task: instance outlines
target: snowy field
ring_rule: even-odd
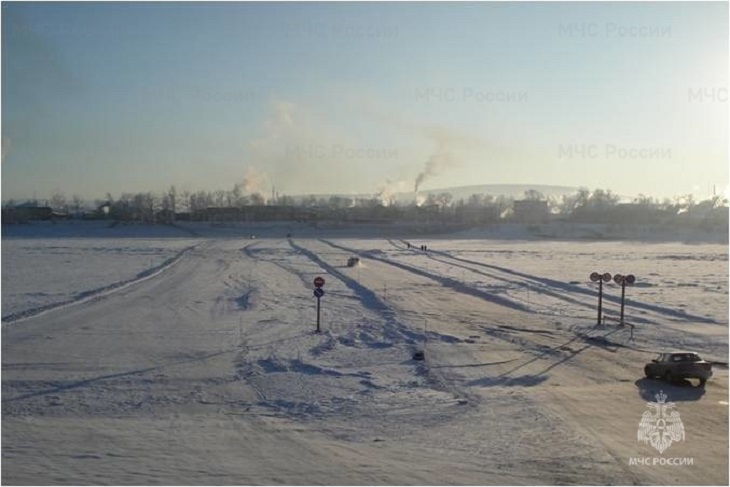
[[[85,297],[146,276],[168,264],[184,250],[194,245],[193,241],[180,238],[169,239],[131,238],[116,239],[106,238],[54,238],[50,239],[4,239],[2,243],[2,280],[3,284],[2,303],[2,318],[22,315],[27,312],[81,299]]]
[[[2,235],[2,483],[7,484],[407,484],[728,484],[728,246],[719,244],[453,239],[379,238],[282,225],[239,228],[197,226],[182,229],[50,228],[43,232]],[[704,389],[686,381],[673,384],[643,378],[643,365],[662,349],[695,349],[715,364],[715,374]],[[677,404],[687,436],[661,455],[649,445],[637,441],[637,426],[647,405],[661,389]],[[636,274],[637,284],[627,289],[626,319],[635,328],[596,324],[597,287],[587,277],[592,271]],[[325,276],[321,333],[315,333],[314,276]],[[693,458],[692,465],[631,465],[636,457]],[[605,314],[618,317],[620,286],[605,284]],[[360,256],[360,266],[346,267],[349,256]],[[425,361],[411,360],[418,350],[425,350]]]

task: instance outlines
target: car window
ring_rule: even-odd
[[[678,362],[683,361],[683,356],[681,355],[676,355],[672,356],[672,361],[674,362]]]

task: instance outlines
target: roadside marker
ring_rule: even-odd
[[[601,325],[602,305],[603,283],[611,280],[611,273],[605,273],[601,274],[597,272],[592,272],[589,277],[590,277],[591,281],[599,283],[598,311],[597,321],[597,325]]]
[[[318,333],[321,331],[320,326],[320,319],[321,311],[320,301],[325,292],[322,288],[325,283],[325,279],[320,276],[316,276],[313,282],[315,289],[313,293],[317,300],[317,315],[316,332]]]
[[[625,293],[626,285],[631,285],[635,283],[635,276],[631,274],[624,276],[617,274],[615,278],[616,283],[621,285],[622,289],[621,297],[620,320],[620,324],[624,326]]]

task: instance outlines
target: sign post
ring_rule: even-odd
[[[620,274],[616,274],[614,277],[614,281],[622,286],[621,302],[620,315],[620,324],[624,326],[625,293],[625,289],[627,284],[632,285],[635,281],[635,276],[631,274],[624,276]]]
[[[317,318],[316,327],[317,325],[316,332],[318,333],[321,331],[320,326],[320,302],[321,298],[325,293],[322,287],[324,286],[325,282],[324,278],[318,275],[313,282],[315,289],[313,293],[317,300]]]
[[[597,272],[593,272],[590,276],[591,281],[599,283],[598,311],[597,320],[597,325],[601,325],[602,313],[602,292],[603,282],[609,282],[611,279],[611,273],[605,273],[601,274]]]

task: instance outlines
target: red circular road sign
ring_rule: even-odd
[[[597,272],[594,272],[590,274],[590,277],[591,281],[596,282],[600,280],[601,279],[601,275]]]
[[[319,276],[316,276],[313,282],[315,287],[320,288],[325,284],[325,280],[323,277]]]
[[[630,274],[625,277],[625,282],[630,285],[635,283],[635,276],[631,274]]]
[[[604,282],[609,282],[611,279],[611,274],[607,272],[605,273],[604,273],[602,277]]]
[[[614,282],[619,285],[623,283],[625,278],[624,277],[624,276],[620,274],[616,274],[614,277]]]

